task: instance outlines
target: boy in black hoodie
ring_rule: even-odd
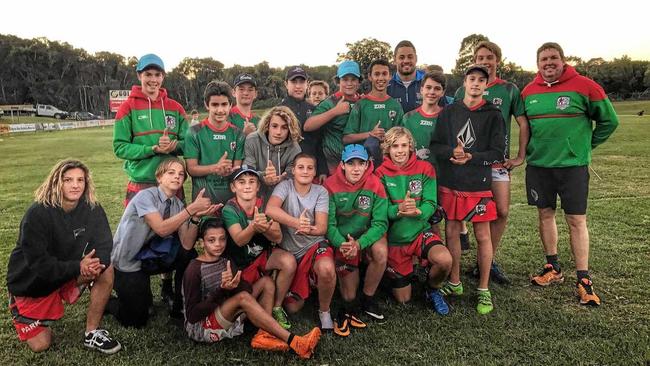
[[[478,291],[479,302],[476,310],[481,314],[486,314],[493,310],[491,295],[488,289],[489,275],[493,255],[490,234],[489,222],[496,219],[496,206],[492,199],[491,184],[491,165],[505,161],[505,126],[502,115],[496,106],[482,99],[489,75],[487,68],[481,65],[472,65],[466,69],[464,83],[465,91],[464,98],[454,103],[441,112],[436,130],[431,143],[431,151],[435,153],[439,164],[439,202],[447,214],[446,229],[446,241],[453,258],[452,269],[449,282],[441,290],[447,295],[462,295],[463,289],[460,279],[460,258],[461,252],[459,236],[462,221],[472,222],[477,242],[479,270],[480,274]]]

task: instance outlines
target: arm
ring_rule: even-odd
[[[336,207],[334,197],[330,195],[329,204],[328,223],[327,236],[332,246],[337,248],[341,246],[342,243],[346,241],[345,237],[342,235],[338,229],[338,224],[336,216]]]
[[[274,220],[280,224],[293,228],[297,230],[300,226],[300,222],[299,218],[292,216],[288,214],[282,209],[283,199],[273,194],[269,199],[267,204],[265,213]]]
[[[592,136],[592,149],[605,142],[618,126],[619,121],[615,111],[610,101],[605,94],[604,99],[596,100],[590,100],[595,97],[590,96],[589,109],[588,113],[590,118],[595,121],[596,126],[593,131]],[[602,90],[601,86],[596,85],[601,92]]]
[[[311,230],[308,235],[315,235],[313,236],[322,235],[326,235],[328,228],[328,212],[316,212],[315,215],[315,229]]]
[[[387,232],[388,226],[388,216],[387,218],[388,200],[385,195],[383,197],[378,194],[374,194],[376,198],[372,210],[372,216],[370,228],[357,239],[362,250],[375,243]],[[381,191],[383,191],[382,187]]]
[[[131,114],[130,106],[128,101],[122,104],[116,116],[116,120],[113,133],[113,149],[116,156],[121,159],[128,160],[140,160],[148,158],[155,155],[154,146],[144,145],[133,143],[133,136]]]
[[[305,121],[304,128],[305,131],[316,131],[336,117],[349,113],[350,109],[350,105],[342,96],[334,107],[332,105],[332,101],[328,99],[319,105],[312,114],[312,116]]]
[[[526,151],[530,136],[530,129],[529,125],[528,120],[524,114],[520,116],[516,117],[516,121],[519,127],[518,153],[516,159],[511,159],[506,162],[506,168],[510,169],[523,164],[525,159]]]
[[[212,174],[216,174],[216,164],[208,165],[199,165],[198,160],[194,159],[186,158],[187,169],[188,173],[193,177],[199,177],[206,176]]]
[[[426,221],[432,216],[435,211],[437,204],[437,182],[434,169],[429,163],[425,162],[428,166],[425,171],[422,175],[423,179],[423,183],[422,196],[420,203],[418,207],[422,213],[417,217],[420,219]]]
[[[91,249],[91,248],[96,250],[96,254],[95,256],[99,258],[101,263],[108,267],[111,262],[111,255],[113,244],[113,240],[111,231],[106,214],[102,207],[98,203],[93,210],[92,218],[88,226],[93,228],[94,234],[90,241],[89,247],[84,254],[87,254]]]
[[[356,143],[361,141],[365,141],[369,136],[370,138],[370,132],[362,132],[364,133],[360,133],[348,134],[343,136],[343,143],[345,144],[349,144]]]

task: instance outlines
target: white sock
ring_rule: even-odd
[[[326,330],[330,330],[334,328],[334,326],[330,311],[324,311],[324,312],[319,310],[318,312],[321,325],[321,329]]]

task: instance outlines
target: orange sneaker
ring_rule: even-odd
[[[292,341],[290,347],[300,358],[307,359],[311,357],[320,339],[321,333],[321,329],[315,326],[310,332],[303,336],[294,336]]]
[[[252,348],[270,351],[289,351],[289,345],[285,342],[279,339],[267,332],[261,329],[259,329],[255,336],[252,338],[251,343]]]
[[[580,304],[583,305],[599,306],[601,301],[599,297],[598,297],[593,290],[592,281],[586,278],[584,278],[576,283],[576,292],[580,300]]]
[[[556,283],[563,283],[564,279],[562,272],[559,272],[554,269],[552,265],[547,263],[543,268],[538,275],[531,277],[532,284],[544,287]]]

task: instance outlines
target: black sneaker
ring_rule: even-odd
[[[477,279],[480,277],[480,271],[477,263],[471,269],[466,272],[466,275],[471,277]]]
[[[375,299],[371,299],[361,306],[364,313],[370,317],[374,321],[380,323],[385,323],[386,319],[381,309],[377,303]]]
[[[460,233],[460,240],[461,248],[462,252],[466,252],[470,250],[470,246],[469,233]]]
[[[108,331],[104,329],[96,329],[87,333],[84,339],[84,346],[89,348],[94,349],[106,354],[113,354],[121,350],[121,344],[117,341],[111,338]]]
[[[512,282],[511,281],[507,276],[501,267],[494,261],[493,260],[490,270],[490,279],[494,281],[499,284],[506,285],[510,284]]]
[[[163,280],[161,286],[161,296],[163,304],[165,304],[170,310],[173,306],[174,300],[174,292],[171,280]]]

